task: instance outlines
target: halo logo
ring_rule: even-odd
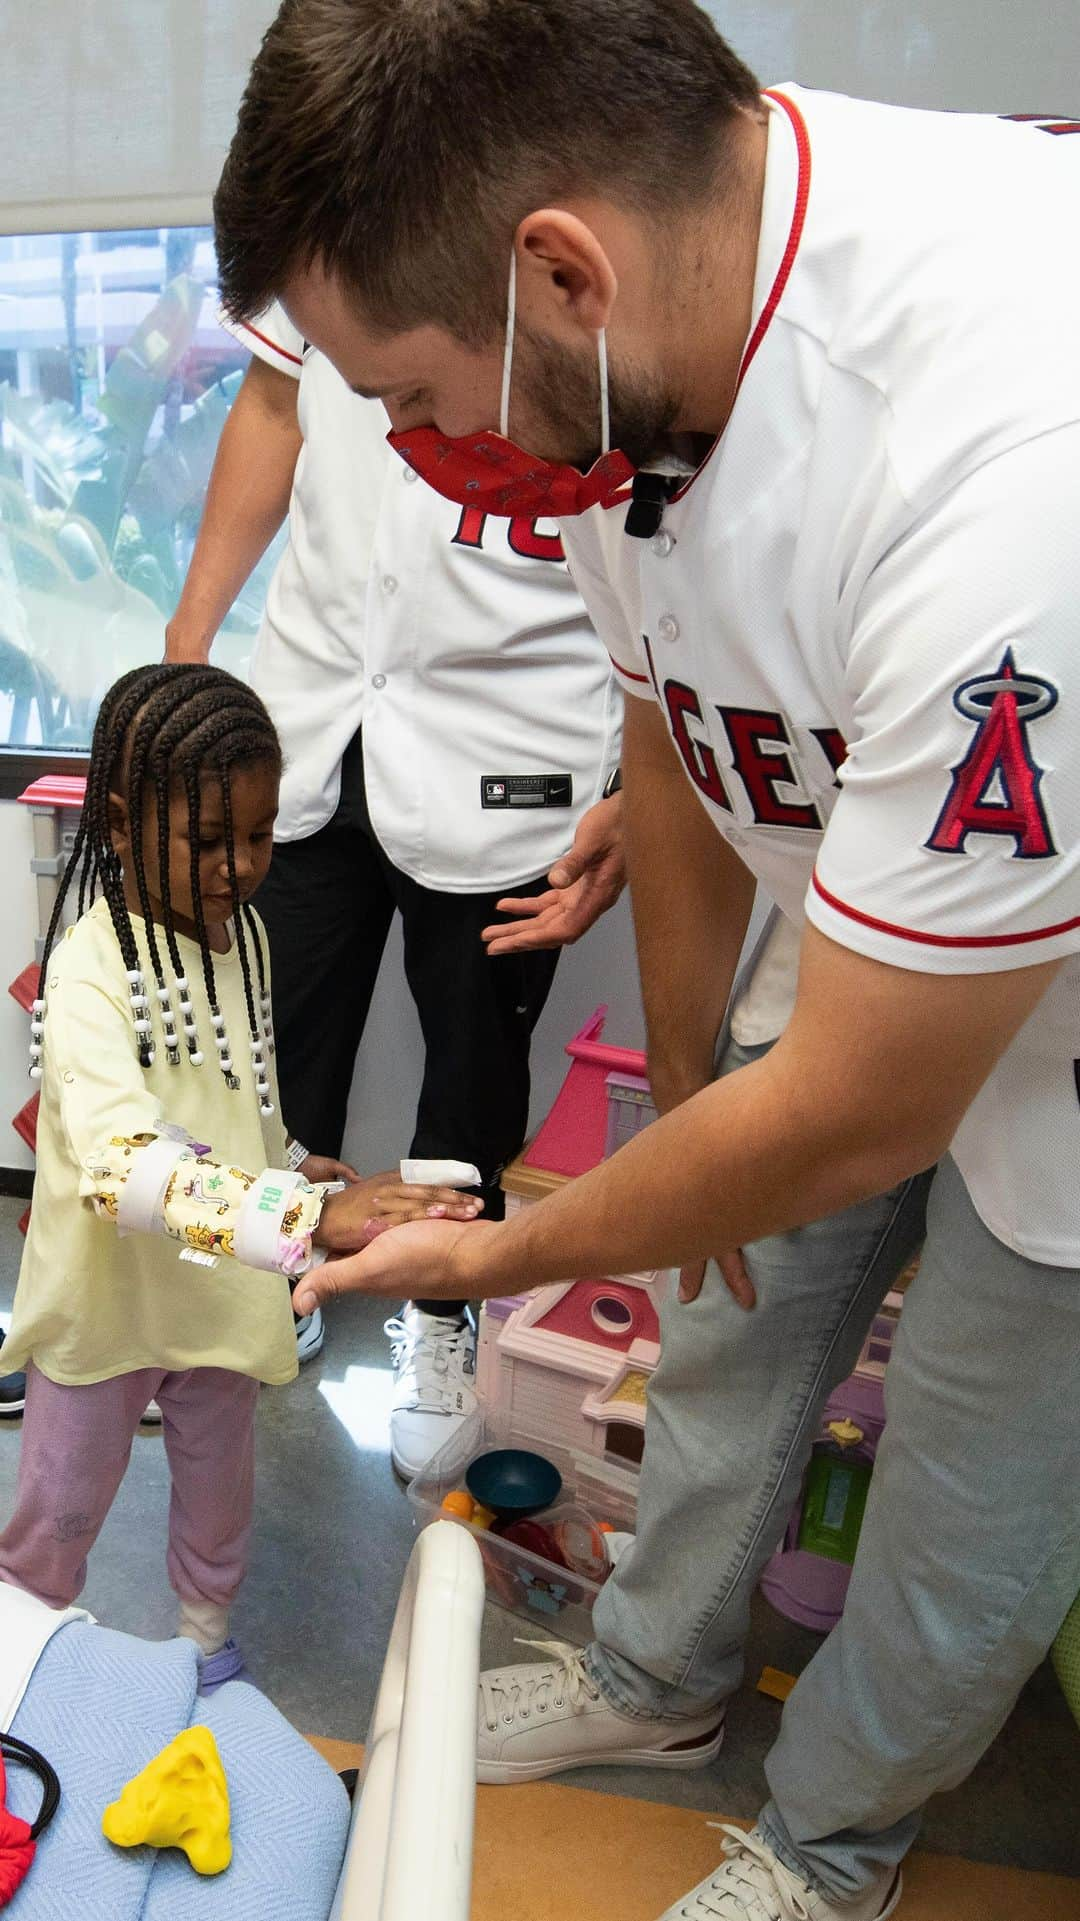
[[[969,833],[1003,835],[1014,839],[1014,856],[1027,859],[1045,858],[1057,854],[1041,792],[1043,773],[1032,754],[1027,732],[1030,723],[1051,711],[1058,699],[1057,688],[1043,678],[1017,673],[1012,651],[1006,650],[996,674],[972,677],[956,688],[952,701],[958,712],[976,724],[976,732],[962,761],[953,768],[950,791],[926,847],[947,854],[965,853]]]

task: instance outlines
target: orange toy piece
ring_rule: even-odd
[[[466,1490],[458,1489],[447,1494],[441,1504],[442,1510],[453,1516],[466,1522],[472,1521],[476,1508],[476,1504],[472,1496]]]
[[[102,1821],[103,1835],[118,1846],[180,1847],[186,1854],[192,1868],[201,1875],[214,1875],[226,1869],[231,1861],[230,1813],[227,1783],[214,1736],[207,1727],[196,1726],[183,1731],[123,1789],[118,1799],[106,1808]]]

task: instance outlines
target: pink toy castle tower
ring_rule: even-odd
[[[481,1314],[477,1372],[479,1397],[507,1437],[507,1443],[573,1457],[579,1498],[617,1525],[632,1528],[636,1512],[636,1483],[643,1451],[646,1385],[661,1353],[658,1308],[673,1280],[669,1269],[617,1276],[599,1275],[487,1302]],[[600,1038],[607,1009],[600,1006],[566,1048],[572,1063],[551,1111],[530,1146],[503,1174],[508,1216],[579,1176],[655,1117],[640,1051],[607,1046]]]

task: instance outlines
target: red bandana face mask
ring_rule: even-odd
[[[450,438],[432,426],[388,434],[388,444],[435,490],[453,502],[497,516],[566,518],[576,516],[599,504],[607,507],[634,477],[635,469],[623,452],[610,450],[606,336],[602,329],[598,336],[602,454],[586,474],[569,463],[554,463],[528,453],[508,439],[508,414],[516,313],[516,258],[512,255],[509,286],[507,329],[499,429]]]

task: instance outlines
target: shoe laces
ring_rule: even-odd
[[[551,1709],[561,1710],[567,1703],[575,1709],[599,1697],[599,1691],[586,1670],[580,1648],[559,1641],[515,1637],[515,1644],[542,1652],[549,1657],[548,1661],[490,1671],[480,1676],[480,1687],[486,1730],[496,1734],[500,1720],[507,1726],[546,1714]]]
[[[714,1878],[697,1892],[691,1904],[680,1911],[687,1921],[704,1921],[704,1917],[717,1917],[719,1921],[813,1921],[810,1888],[781,1862],[756,1829],[749,1833],[727,1824],[720,1824],[724,1837],[725,1862]]]
[[[391,1356],[396,1385],[394,1404],[397,1409],[446,1413],[450,1408],[454,1389],[471,1369],[471,1332],[467,1323],[437,1322],[420,1333],[400,1317],[393,1317],[384,1324],[384,1332],[391,1341]]]

